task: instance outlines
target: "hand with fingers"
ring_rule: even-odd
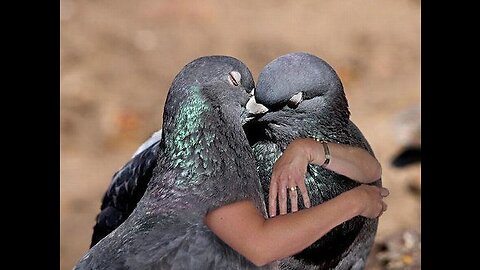
[[[277,210],[277,197],[280,214],[281,215],[287,214],[287,195],[289,196],[291,204],[291,211],[294,212],[298,211],[298,191],[302,194],[303,201],[306,208],[310,208],[310,201],[307,189],[305,183],[305,176],[308,163],[310,162],[308,153],[304,151],[305,147],[300,143],[296,143],[294,140],[288,147],[282,155],[277,161],[273,167],[269,192],[269,211],[270,217],[275,217]]]
[[[331,143],[311,138],[298,138],[291,142],[273,167],[269,190],[269,195],[268,200],[270,217],[276,216],[277,212],[277,200],[280,215],[287,214],[287,196],[291,204],[291,212],[298,212],[298,193],[301,193],[305,207],[308,208],[311,206],[309,195],[305,183],[305,176],[307,169],[307,165],[310,163],[319,165],[326,169],[348,177],[354,181],[361,183],[370,183],[381,178],[381,166],[374,156],[370,155],[365,149],[349,145],[335,143]]]
[[[387,209],[387,204],[382,200],[389,195],[389,190],[385,188],[363,184],[347,192],[353,193],[359,201],[360,211],[359,215],[369,218],[376,218],[382,215]]]

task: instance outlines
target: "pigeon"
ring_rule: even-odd
[[[139,148],[135,153],[131,160],[126,163],[122,168],[113,175],[111,183],[103,197],[101,207],[101,211],[97,216],[93,231],[90,248],[92,247],[126,220],[136,206],[138,202],[143,195],[152,176],[154,168],[157,164],[157,158],[160,150],[159,143],[161,136],[161,131],[157,132],[143,144]]]
[[[157,164],[157,158],[161,149],[159,145],[162,135],[162,128],[152,134],[135,152],[130,160],[120,169],[113,176],[110,184],[103,196],[100,212],[96,217],[96,223],[93,228],[90,247],[92,247],[116,228],[125,221],[135,208],[138,202],[143,195],[152,176],[154,168]],[[238,72],[241,74],[241,80],[237,82],[240,86],[250,89],[254,89],[254,80],[249,70],[245,67],[241,67]],[[189,76],[184,83],[189,85],[195,83],[203,84],[208,82],[211,78],[208,76]],[[266,110],[260,106],[260,110]]]
[[[255,91],[256,102],[264,105],[270,110],[262,116],[249,122],[245,128],[256,159],[265,201],[268,201],[269,186],[273,166],[282,153],[294,139],[311,137],[335,143],[348,144],[364,148],[373,155],[371,147],[356,125],[349,119],[350,115],[348,104],[341,81],[332,67],[322,59],[308,53],[298,52],[281,56],[266,65],[260,74]],[[313,244],[299,253],[281,262],[281,269],[363,269],[368,255],[374,242],[378,220],[358,216],[337,226]],[[361,184],[347,177],[340,175],[314,164],[308,164],[305,182],[312,206],[320,204]],[[305,208],[301,194],[299,194],[298,210]],[[381,186],[381,179],[373,183],[377,186]]]
[[[175,78],[169,90],[164,108],[162,132],[156,164],[144,194],[126,220],[89,250],[73,269],[272,269],[272,265],[268,264],[262,267],[257,267],[222,241],[204,224],[203,219],[208,211],[236,201],[248,199],[253,202],[266,219],[267,215],[259,180],[255,167],[255,160],[242,126],[252,118],[245,107],[251,107],[253,79],[249,70],[243,63],[233,57],[223,56],[200,57],[186,65]]]

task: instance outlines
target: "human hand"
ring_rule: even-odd
[[[281,215],[287,214],[287,193],[290,195],[291,211],[294,212],[298,211],[298,189],[301,192],[305,207],[310,208],[310,201],[307,189],[305,183],[305,175],[310,158],[308,150],[306,150],[308,146],[308,141],[303,139],[297,139],[290,144],[280,158],[276,162],[273,168],[272,173],[269,191],[269,211],[270,217],[274,217],[276,214],[277,202],[277,196]]]
[[[382,200],[389,195],[389,190],[385,188],[368,185],[363,184],[347,192],[350,192],[355,195],[359,202],[359,215],[369,218],[374,218],[378,217],[384,213],[387,209],[387,204]]]

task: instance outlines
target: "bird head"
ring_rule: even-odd
[[[250,71],[246,65],[236,58],[228,56],[205,56],[196,59],[184,66],[182,70],[178,73],[173,82],[171,88],[187,88],[194,84],[203,85],[210,84],[216,82],[221,82],[228,83],[233,86],[243,87],[249,93],[254,87],[254,80]]]
[[[226,113],[235,118],[239,117],[242,124],[253,118],[252,116],[267,110],[264,106],[255,103],[253,94],[254,84],[253,76],[245,64],[233,57],[227,56],[206,56],[195,59],[184,67],[175,78],[170,88],[165,106],[171,107],[171,113],[184,105],[189,96],[198,95],[215,109],[222,113]],[[248,109],[246,104],[249,103]]]
[[[325,61],[313,55],[301,52],[283,55],[266,65],[260,74],[255,92],[255,97],[257,102],[266,106],[270,111],[260,118],[264,121],[274,122],[278,125],[286,126],[286,128],[296,129],[300,126],[306,126],[304,119],[314,119],[313,123],[324,123],[333,126],[343,126],[348,122],[350,114],[348,108],[348,103],[340,79],[332,67]]]

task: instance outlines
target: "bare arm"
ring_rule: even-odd
[[[380,215],[386,208],[386,204],[382,201],[383,197],[388,195],[388,190],[372,186],[363,185],[344,193],[320,205],[302,211],[265,220],[251,201],[242,201],[218,208],[208,213],[205,220],[208,227],[221,239],[234,249],[258,266],[264,265],[275,260],[287,257],[299,252],[310,245],[336,226],[358,215],[374,218]]]
[[[325,168],[350,178],[361,183],[370,183],[378,180],[381,176],[382,171],[380,163],[369,153],[365,149],[344,144],[331,143],[327,143],[331,157],[329,164]],[[325,162],[325,155],[322,143],[309,138],[301,138],[293,141],[288,147],[282,156],[285,160],[284,163],[292,160],[294,156],[298,156],[298,160],[303,162],[305,165],[311,163],[321,165]]]
[[[323,144],[310,138],[301,138],[295,140],[289,144],[286,150],[274,165],[271,179],[269,195],[269,212],[273,218],[275,215],[278,196],[279,202],[280,214],[286,214],[286,204],[287,192],[289,193],[292,205],[292,213],[298,210],[297,192],[288,192],[287,188],[298,186],[302,195],[306,207],[310,206],[309,196],[304,181],[306,170],[309,163],[320,165],[324,164],[325,160],[325,154]],[[342,144],[332,143],[328,143],[331,158],[329,163],[324,168],[348,177],[361,183],[370,183],[377,180],[381,177],[382,170],[379,162],[365,150],[361,148]]]

